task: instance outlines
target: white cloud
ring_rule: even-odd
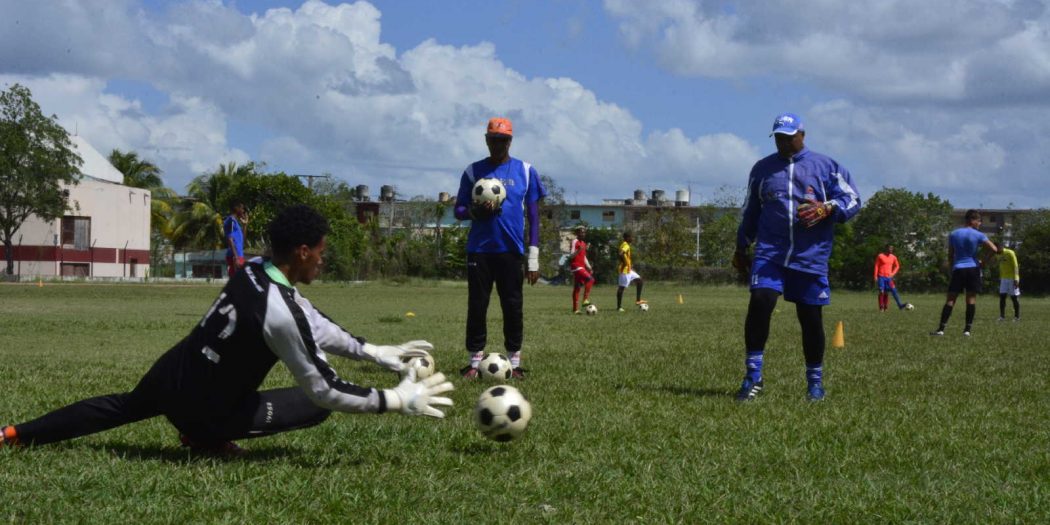
[[[185,181],[226,161],[247,162],[250,158],[247,153],[229,146],[226,141],[226,121],[220,110],[199,98],[175,97],[161,115],[146,114],[139,102],[104,92],[107,83],[101,79],[63,74],[54,74],[43,77],[0,75],[0,85],[19,83],[30,88],[34,99],[48,115],[55,114],[66,129],[82,136],[106,156],[112,149],[133,150],[162,167],[166,183],[176,179]]]
[[[665,68],[680,75],[720,78],[763,76],[792,79],[815,86],[831,87],[857,97],[887,101],[969,101],[984,104],[1008,104],[1017,99],[1003,99],[984,87],[990,79],[1023,78],[1029,82],[1013,84],[1012,94],[1040,97],[1050,86],[1046,57],[1050,56],[1050,34],[1046,31],[1050,15],[1044,0],[995,1],[977,0],[886,0],[879,2],[843,2],[835,0],[815,0],[804,5],[774,2],[740,2],[732,4],[683,0],[653,0],[645,2],[605,0],[606,11],[618,19],[625,42],[636,47],[651,47]]]

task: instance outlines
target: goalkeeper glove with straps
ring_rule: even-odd
[[[447,407],[453,405],[453,401],[447,397],[438,397],[440,394],[454,390],[453,384],[445,379],[441,372],[417,382],[415,369],[411,369],[406,377],[394,388],[381,391],[385,397],[387,409],[391,411],[397,410],[403,414],[416,416],[421,415],[438,418],[443,418],[445,414],[436,407],[442,406]]]

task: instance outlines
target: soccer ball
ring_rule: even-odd
[[[589,304],[584,309],[586,314],[592,316],[597,314],[598,312],[598,308],[593,304]]]
[[[502,183],[499,179],[491,178],[484,178],[477,181],[474,186],[472,192],[472,199],[475,204],[480,204],[488,202],[493,202],[497,207],[501,206],[506,197],[506,191]]]
[[[515,387],[504,385],[498,385],[487,389],[481,395],[475,407],[474,414],[475,422],[480,433],[487,438],[500,442],[505,442],[513,440],[521,436],[525,431],[532,415],[531,404]]]
[[[497,353],[488,353],[481,361],[478,368],[481,378],[488,380],[509,380],[512,374],[512,369],[510,361],[505,355]]]
[[[417,380],[421,380],[433,375],[436,371],[434,359],[429,354],[423,357],[401,358],[405,366],[400,373],[402,378],[407,377],[410,369],[415,369]]]
[[[910,303],[906,303],[904,307],[905,310],[914,310],[914,305]]]
[[[649,310],[649,304],[645,303],[643,303],[639,305],[638,306],[641,312],[648,312]]]

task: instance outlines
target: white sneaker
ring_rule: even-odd
[[[969,337],[971,336],[971,332],[969,331],[964,331],[963,334],[964,337]]]

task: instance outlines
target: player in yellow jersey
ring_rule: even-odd
[[[1014,313],[1014,321],[1020,321],[1020,312],[1019,297],[1020,293],[1019,284],[1020,279],[1019,272],[1019,267],[1014,249],[1004,248],[999,258],[999,264],[1000,286],[999,292],[1000,300],[999,304],[1000,314],[999,321],[1005,321],[1005,307],[1007,295],[1009,296],[1012,302]]]
[[[647,303],[642,299],[643,279],[634,269],[632,261],[632,250],[633,234],[627,230],[623,234],[623,240],[618,249],[618,256],[619,260],[618,269],[619,273],[617,295],[617,309],[620,313],[625,311],[622,307],[622,298],[625,288],[633,282],[636,287],[636,305],[641,305]]]

